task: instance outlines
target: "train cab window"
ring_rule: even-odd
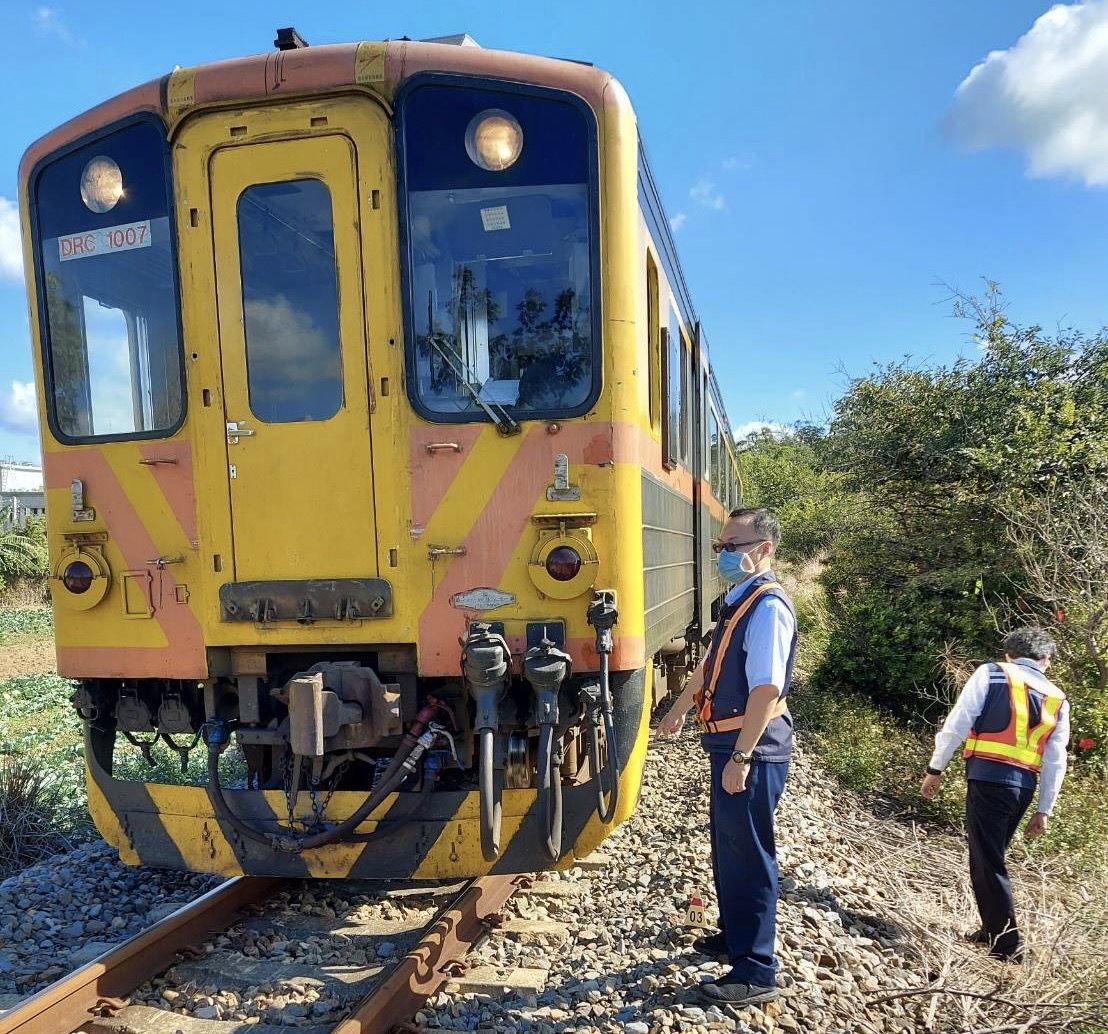
[[[49,424],[62,441],[160,437],[174,432],[184,418],[184,402],[173,233],[171,227],[164,130],[146,120],[124,127],[49,162],[33,180],[32,208],[41,306],[44,311],[44,340]]]
[[[243,191],[237,206],[244,326],[249,397],[252,412],[261,420],[271,423],[327,420],[338,412],[343,400],[337,285],[331,199],[327,186],[317,179],[257,184]]]
[[[428,84],[412,90],[403,104],[407,263],[409,389],[416,409],[433,420],[525,418],[579,415],[592,406],[599,389],[597,312],[595,304],[595,130],[578,104],[521,93]],[[484,154],[481,141],[495,139],[508,150]]]

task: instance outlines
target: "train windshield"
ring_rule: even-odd
[[[592,227],[587,133],[581,113],[568,106],[525,98],[497,99],[523,126],[524,142],[517,164],[504,172],[481,169],[465,151],[465,127],[491,102],[478,91],[432,89],[415,91],[409,103],[407,160],[411,387],[416,406],[433,418],[485,419],[489,414],[508,413],[515,419],[581,413],[592,403],[597,379]],[[434,132],[412,132],[413,122],[435,122]]]
[[[167,194],[164,133],[150,123],[135,124],[50,163],[38,177],[35,197],[44,306],[51,425],[62,439],[154,437],[173,432],[184,416],[174,253]]]
[[[425,192],[412,196],[413,304],[416,330],[418,391],[425,406],[442,413],[475,410],[479,399],[525,412],[574,409],[586,400],[591,388],[591,335],[587,195],[584,185],[557,185],[537,191],[530,188]]]

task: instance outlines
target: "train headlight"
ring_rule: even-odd
[[[561,600],[573,599],[587,592],[596,581],[599,571],[599,556],[587,528],[567,528],[563,526],[541,529],[527,569],[532,583],[545,597]]]
[[[82,594],[88,591],[92,586],[95,576],[93,569],[84,560],[77,560],[68,564],[63,572],[61,580],[67,591],[76,594]]]
[[[54,570],[54,575],[50,582],[53,601],[71,610],[84,611],[94,607],[105,598],[111,583],[110,570],[98,546],[76,546],[65,549]]]
[[[82,174],[80,185],[81,198],[88,209],[96,213],[103,213],[112,209],[124,195],[122,174],[118,164],[111,158],[104,156],[95,156],[87,163]]]
[[[475,115],[467,127],[465,143],[468,155],[475,164],[488,171],[503,171],[512,166],[521,155],[523,144],[523,133],[520,124],[510,113],[501,109],[488,109]]]
[[[573,547],[564,545],[557,547],[546,556],[545,566],[548,574],[557,581],[564,582],[571,581],[580,571],[582,564],[582,559],[579,553]]]

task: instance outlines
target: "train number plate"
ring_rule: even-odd
[[[67,261],[124,251],[150,247],[152,243],[150,220],[91,230],[58,237],[59,261]]]

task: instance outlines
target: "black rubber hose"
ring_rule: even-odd
[[[231,811],[219,781],[218,763],[219,752],[209,747],[208,755],[209,795],[218,816],[247,838],[278,850],[301,851],[331,844],[353,832],[359,824],[381,804],[409,774],[402,766],[419,741],[406,737],[383,776],[376,789],[369,794],[365,802],[347,819],[335,827],[307,837],[299,837],[292,833],[271,833],[258,831],[240,819]]]
[[[538,785],[537,790],[540,822],[545,848],[551,860],[557,861],[562,853],[562,795],[560,766],[555,757],[553,747],[555,730],[553,724],[544,724],[540,727],[538,753]]]
[[[602,823],[608,824],[615,815],[619,798],[619,774],[620,770],[614,726],[614,717],[610,687],[608,654],[600,653],[600,699],[604,725],[607,750],[607,759],[606,768],[610,784],[610,790],[605,804],[603,788],[600,784],[600,774],[594,764],[597,782],[597,814]]]
[[[500,849],[502,818],[502,805],[499,782],[495,765],[495,731],[491,728],[482,728],[479,732],[479,774],[480,830],[482,853],[486,861],[494,861],[499,857]]]

